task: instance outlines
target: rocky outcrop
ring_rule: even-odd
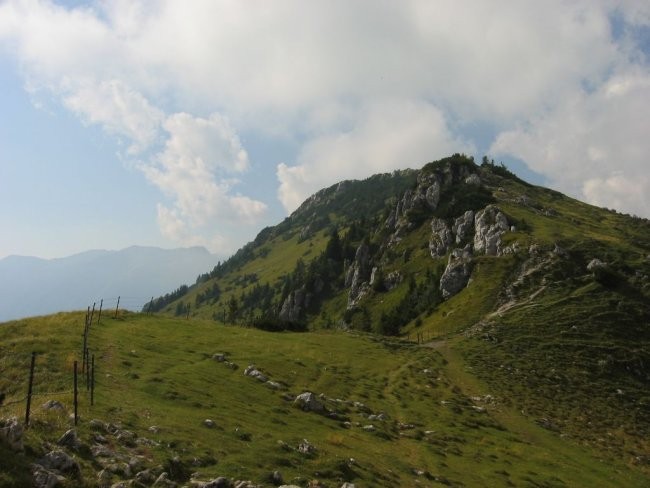
[[[437,218],[433,218],[431,225],[432,234],[429,241],[429,248],[432,258],[443,256],[447,253],[449,248],[454,241],[451,229],[444,220]]]
[[[475,225],[474,244],[474,252],[477,253],[483,252],[487,255],[500,255],[501,236],[504,232],[508,231],[510,227],[504,214],[495,205],[489,205],[484,209],[476,213],[474,220]]]
[[[282,305],[279,315],[280,319],[287,322],[298,322],[309,304],[309,296],[304,285],[302,287],[289,293]]]
[[[349,287],[348,300],[348,309],[353,308],[359,301],[369,290],[369,282],[371,274],[371,270],[369,256],[369,249],[367,243],[361,243],[357,249],[353,263],[348,269],[346,276],[346,280],[345,284]]]
[[[474,213],[472,210],[468,210],[461,216],[456,219],[452,227],[452,231],[455,236],[455,240],[457,244],[460,244],[469,238],[472,234],[474,230]]]
[[[471,250],[468,245],[465,249],[454,249],[450,254],[447,266],[440,280],[440,288],[443,298],[447,299],[461,291],[467,284],[471,275],[472,265],[472,255]]]

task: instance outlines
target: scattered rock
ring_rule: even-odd
[[[39,464],[32,464],[32,482],[34,488],[53,488],[58,486],[65,481],[64,477],[58,474],[48,470]]]
[[[255,365],[249,365],[244,371],[244,376],[249,376],[255,378],[260,382],[264,382],[268,381],[268,378],[255,367]]]
[[[21,451],[24,449],[23,436],[23,427],[15,416],[7,419],[0,419],[0,440],[9,446],[12,451]]]
[[[304,392],[296,397],[293,403],[304,411],[311,411],[321,413],[325,411],[325,407],[312,392]]]
[[[587,266],[587,270],[591,272],[595,271],[595,270],[604,268],[607,266],[604,262],[599,259],[595,258],[590,261]]]
[[[225,354],[219,353],[217,353],[212,356],[212,359],[218,362],[224,362],[226,359]]]
[[[155,480],[156,478],[152,471],[150,469],[146,469],[136,473],[135,478],[136,481],[143,484],[148,485],[152,484]]]
[[[91,419],[88,424],[91,429],[97,431],[106,432],[107,428],[105,423],[101,421],[96,419]]]
[[[112,458],[116,457],[116,453],[107,447],[102,445],[96,445],[91,447],[91,452],[93,457],[97,458],[101,457],[106,458]]]
[[[76,450],[78,450],[80,446],[80,442],[74,429],[70,429],[63,434],[57,441],[58,445],[67,447]]]
[[[268,387],[274,390],[277,390],[282,389],[282,385],[280,383],[268,380],[265,384]]]
[[[311,454],[315,452],[316,450],[315,446],[312,445],[307,439],[303,439],[303,440],[298,446],[298,452],[302,453],[303,454]]]
[[[278,471],[276,470],[271,474],[270,479],[273,484],[277,485],[281,485],[283,482],[283,478],[282,474]]]
[[[206,419],[202,422],[205,427],[209,428],[213,428],[216,426],[215,422],[211,419]]]
[[[38,463],[45,468],[55,470],[64,473],[69,473],[76,474],[80,472],[80,467],[78,463],[64,451],[60,450],[55,450],[46,454]]]
[[[178,484],[169,479],[168,473],[164,472],[162,473],[161,473],[152,486],[155,488],[176,488]]]
[[[160,427],[153,425],[155,426],[150,426],[148,429],[148,431],[154,434],[158,434],[160,431]]]
[[[61,411],[65,410],[65,408],[63,404],[58,401],[54,400],[49,400],[43,404],[42,407],[45,410],[54,410]]]
[[[212,480],[204,484],[200,485],[203,488],[229,488],[233,485],[232,484],[229,479],[228,479],[224,477],[219,477],[217,478]]]

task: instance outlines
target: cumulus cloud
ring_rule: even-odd
[[[168,117],[162,125],[168,136],[163,150],[154,156],[150,162],[141,164],[140,168],[149,180],[174,201],[173,210],[159,204],[158,211],[158,220],[164,235],[186,242],[188,231],[203,232],[217,225],[219,220],[254,222],[267,209],[264,203],[239,195],[232,195],[232,187],[236,182],[229,175],[244,172],[248,167],[248,156],[235,132],[224,117],[216,113],[207,118],[195,117],[186,113],[178,113]]]
[[[280,184],[278,196],[287,211],[292,211],[311,194],[321,188],[343,179],[362,178],[377,172],[385,172],[400,168],[420,166],[424,162],[436,159],[455,152],[472,152],[472,146],[453,135],[449,128],[442,112],[433,105],[406,100],[393,100],[372,104],[358,111],[359,119],[355,121],[352,128],[346,131],[328,133],[310,140],[304,145],[297,158],[298,164],[292,167],[282,163],[277,166],[277,174]]]
[[[530,120],[519,128],[502,132],[495,141],[491,149],[494,154],[509,154],[526,162],[532,169],[548,176],[555,187],[594,204],[616,208],[624,211],[646,215],[650,214],[650,204],[646,195],[650,194],[650,187],[648,177],[647,157],[650,152],[650,139],[646,136],[650,123],[650,115],[640,107],[650,107],[650,72],[635,67],[615,74],[597,90],[592,92],[581,90],[576,92],[562,104]]]
[[[632,34],[615,38],[612,20],[615,16],[632,33],[650,24],[650,7],[635,0],[591,0],[532,2],[448,0],[405,0],[401,2],[311,2],[284,0],[271,3],[192,1],[105,0],[88,7],[67,8],[46,0],[6,0],[0,3],[0,46],[16,59],[31,89],[54,95],[84,122],[101,125],[107,132],[126,141],[131,155],[137,155],[144,175],[169,199],[157,209],[161,233],[186,240],[198,235],[212,243],[213,229],[234,221],[251,222],[265,216],[266,204],[236,192],[237,178],[244,179],[251,162],[238,133],[257,139],[289,140],[297,152],[293,161],[262,160],[257,163],[276,167],[279,200],[290,211],[312,192],[343,178],[361,178],[377,172],[418,165],[456,151],[474,151],[473,135],[461,128],[483,124],[499,134],[490,152],[517,156],[561,189],[596,202],[650,214],[650,208],[639,192],[647,194],[641,155],[648,154],[647,119],[639,107],[648,106],[647,61]]]
[[[73,89],[70,94],[64,96],[63,103],[72,111],[76,113],[87,123],[101,125],[108,133],[123,137],[130,141],[129,154],[136,154],[148,148],[154,143],[159,131],[160,125],[164,117],[163,111],[153,106],[141,94],[128,87],[121,80],[110,80],[94,84],[84,84]]]

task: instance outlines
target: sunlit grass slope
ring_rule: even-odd
[[[269,486],[269,474],[278,469],[286,480],[305,487],[312,478],[334,487],[347,480],[359,486],[437,486],[441,483],[460,486],[647,486],[648,478],[622,464],[600,457],[597,452],[578,446],[513,414],[506,404],[483,398],[493,390],[467,373],[464,364],[431,348],[396,340],[382,340],[374,336],[341,332],[271,333],[196,319],[189,320],[127,313],[117,319],[105,317],[91,328],[89,344],[97,365],[95,406],[91,407],[85,388],[81,396],[79,434],[83,443],[92,444],[90,418],[116,424],[156,443],[138,445],[131,450],[152,465],[166,465],[175,455],[190,466],[193,459],[203,460],[199,470],[203,480],[218,476],[252,480]],[[25,455],[15,456],[3,448],[0,458],[0,485],[11,486],[24,482],[29,461],[44,454],[44,443],[53,442],[70,426],[71,394],[47,395],[72,389],[72,362],[80,355],[83,314],[59,314],[0,325],[1,388],[7,393],[7,402],[24,397],[27,365],[31,351],[37,351],[32,426],[26,433],[28,446]],[[325,406],[337,415],[323,415],[294,408],[291,399],[305,390],[324,395]],[[96,484],[95,460],[84,450],[78,453],[85,485]],[[242,372],[250,363],[283,388],[275,390]],[[67,413],[45,413],[40,405],[51,398],[64,402]],[[295,449],[305,438],[316,448],[315,452],[306,456]],[[2,415],[24,415],[22,403],[2,409]],[[240,367],[234,369],[212,358],[218,352]],[[203,426],[204,419],[214,420],[214,429]]]

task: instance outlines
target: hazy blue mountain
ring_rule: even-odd
[[[217,259],[202,247],[181,248],[169,250],[152,247],[133,246],[119,251],[93,250],[63,258],[49,259],[21,256],[9,256],[0,260],[0,321],[67,310],[84,309],[95,302],[99,308],[100,299],[104,299],[104,309],[115,308],[117,297],[121,296],[120,306],[138,311],[153,296],[157,296],[174,288],[180,283],[193,283],[200,273],[216,264]]]

